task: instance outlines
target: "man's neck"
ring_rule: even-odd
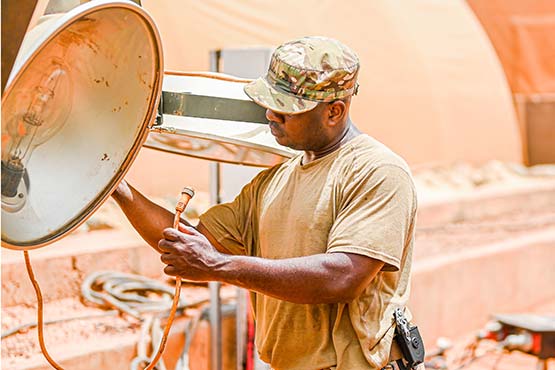
[[[331,142],[327,145],[321,149],[316,151],[305,151],[302,161],[302,164],[305,165],[313,161],[323,157],[339,149],[348,142],[355,137],[362,133],[355,127],[353,123],[349,120],[345,126],[344,131],[339,135]]]

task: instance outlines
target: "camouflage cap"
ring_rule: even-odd
[[[356,80],[359,68],[359,61],[357,55],[348,47],[336,40],[324,37],[306,37],[283,44],[278,47],[272,55],[267,75],[251,82],[244,87],[245,93],[256,103],[275,112],[286,114],[296,114],[305,112],[315,108],[319,102],[328,102],[356,94],[358,87]]]

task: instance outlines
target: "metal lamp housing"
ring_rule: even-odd
[[[50,16],[27,33],[2,98],[2,149],[7,158],[24,157],[24,176],[2,179],[2,184],[12,182],[12,191],[2,195],[2,247],[23,250],[37,248],[56,241],[77,227],[104,202],[126,173],[147,137],[150,125],[154,122],[162,85],[163,58],[160,37],[152,19],[142,8],[129,1],[96,1],[81,5],[62,15]]]

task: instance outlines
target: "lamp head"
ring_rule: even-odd
[[[129,1],[96,1],[83,4],[63,14],[49,17],[27,33],[2,98],[2,246],[15,249],[32,249],[54,242],[84,222],[90,214],[100,206],[127,171],[145,140],[154,117],[161,91],[163,62],[160,38],[153,21],[143,9]]]

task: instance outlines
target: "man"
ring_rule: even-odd
[[[260,173],[246,186],[233,202],[215,206],[202,215],[198,226],[183,225],[177,230],[166,227],[172,224],[172,214],[149,201],[134,189],[123,182],[113,196],[143,238],[162,254],[166,274],[198,281],[221,281],[251,290],[256,323],[256,344],[261,359],[276,369],[380,369],[388,363],[394,333],[393,310],[407,303],[416,206],[415,190],[406,163],[382,144],[357,130],[349,118],[350,97],[357,92],[358,58],[352,50],[335,40],[321,37],[307,37],[281,45],[273,54],[267,75],[247,85],[244,90],[254,101],[265,108],[271,131],[279,143],[305,153]]]

